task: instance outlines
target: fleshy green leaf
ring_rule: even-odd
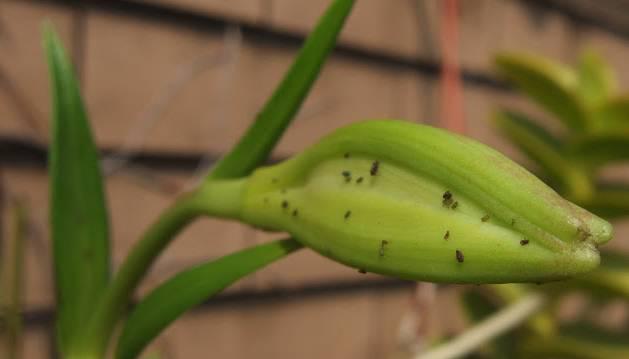
[[[579,81],[579,90],[584,100],[590,107],[595,106],[607,100],[617,89],[617,84],[615,80],[615,74],[609,65],[595,52],[591,50],[587,50],[582,53],[580,60],[578,69]]]
[[[354,4],[354,0],[335,0],[320,19],[316,27],[309,36],[289,70],[271,97],[257,116],[255,121],[238,143],[215,167],[208,178],[237,178],[248,174],[268,157],[270,153],[294,117],[312,86],[317,78],[323,63],[333,48],[344,23]]]
[[[623,96],[625,97],[616,97],[602,104],[594,109],[592,113],[593,122],[598,132],[607,133],[613,132],[616,133],[620,132],[625,133],[629,133],[629,97]]]
[[[45,45],[51,77],[53,102],[52,135],[49,156],[50,194],[50,221],[53,246],[57,304],[57,327],[59,344],[62,352],[66,354],[78,336],[98,299],[102,296],[109,277],[109,257],[108,220],[103,190],[98,154],[92,138],[86,114],[72,68],[59,39],[51,28],[47,27],[45,31]]]
[[[559,184],[565,191],[570,192],[575,198],[588,198],[591,191],[590,181],[585,173],[567,159],[559,140],[533,121],[523,114],[509,111],[500,111],[494,115],[494,121],[499,130],[536,163],[542,170],[544,175],[549,176],[552,182]]]
[[[629,160],[629,133],[617,132],[613,133],[600,134],[585,136],[576,141],[571,147],[571,155],[581,161],[586,163],[590,166],[596,167],[616,162],[626,161]]]
[[[549,112],[555,115],[569,128],[579,131],[584,131],[589,127],[586,111],[580,97],[576,94],[577,76],[573,71],[561,65],[544,58],[523,54],[501,54],[496,57],[496,64],[499,72]]]
[[[243,250],[210,262],[205,263],[182,272],[158,287],[139,303],[133,311],[125,324],[118,344],[116,358],[121,359],[135,358],[147,344],[172,322],[186,311],[201,303],[206,299],[218,293],[231,284],[250,273],[301,248],[301,245],[293,240],[281,240]]]

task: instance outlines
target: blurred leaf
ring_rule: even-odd
[[[66,353],[85,325],[86,320],[91,314],[94,305],[101,297],[107,285],[109,274],[108,220],[105,205],[98,154],[93,141],[77,83],[73,75],[73,71],[59,39],[51,28],[47,27],[45,31],[45,44],[51,77],[53,102],[52,137],[49,154],[51,235],[53,243],[54,261],[57,301],[57,325],[59,345],[62,353]]]
[[[464,292],[461,299],[463,304],[463,309],[472,323],[480,322],[488,317],[500,309],[499,305],[493,302],[487,295],[478,290],[471,289]],[[513,358],[515,354],[515,345],[516,339],[513,332],[508,332],[492,341],[485,349],[488,353],[490,358],[498,359],[503,358]]]
[[[235,178],[247,175],[267,158],[296,114],[309,91],[317,78],[323,63],[333,48],[344,23],[354,4],[354,0],[335,0],[329,7],[307,39],[292,65],[275,91],[256,118],[254,122],[237,144],[224,158],[219,161],[207,177],[211,179],[226,178]]]
[[[620,217],[629,214],[629,185],[620,183],[603,183],[597,185],[597,189],[595,194],[589,201],[579,204],[602,217],[609,219]]]
[[[629,358],[629,346],[626,341],[617,343],[609,338],[604,340],[597,336],[584,336],[574,335],[563,335],[546,339],[535,337],[525,341],[522,346],[525,350],[525,358],[559,358],[582,359],[624,359]]]
[[[591,186],[586,175],[576,167],[574,163],[568,162],[562,148],[561,143],[542,127],[538,125],[524,114],[508,111],[500,111],[495,114],[493,119],[498,129],[537,164],[542,170],[542,176],[549,176],[552,182],[557,183],[576,198],[588,198],[591,190]]]
[[[496,57],[496,64],[499,72],[512,82],[521,90],[549,112],[555,115],[569,128],[582,132],[586,130],[589,125],[585,108],[579,97],[575,92],[577,85],[577,76],[573,71],[561,65],[544,58],[525,54],[501,54]]]
[[[570,152],[572,156],[580,161],[585,163],[589,166],[596,167],[616,162],[626,161],[629,160],[629,133],[615,132],[617,133],[600,134],[584,136],[575,141],[570,147]]]
[[[287,255],[302,247],[295,241],[291,239],[273,242],[249,248],[181,272],[148,294],[135,308],[124,325],[118,344],[116,358],[121,359],[135,358],[149,342],[159,335],[161,331],[186,311],[201,303],[206,299],[218,293],[234,282],[268,264]]]
[[[578,87],[585,102],[591,107],[595,106],[607,100],[617,89],[617,85],[614,72],[610,66],[606,63],[602,57],[592,50],[586,50],[581,55],[578,69],[579,83]]]
[[[599,106],[595,108],[592,114],[593,124],[599,132],[608,133],[616,133],[620,132],[625,133],[629,133],[629,97],[625,96],[621,97],[617,97],[603,103]]]

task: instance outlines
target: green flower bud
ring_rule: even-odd
[[[282,163],[257,170],[245,183],[240,217],[248,223],[271,230],[287,231],[303,244],[330,258],[361,270],[416,280],[469,283],[537,282],[561,279],[591,270],[599,264],[597,246],[611,240],[612,228],[609,223],[565,200],[530,173],[501,154],[475,141],[432,127],[391,120],[362,122],[339,129],[299,155]]]

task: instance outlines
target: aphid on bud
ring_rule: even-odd
[[[295,208],[292,212],[292,216],[295,217],[297,217],[298,213],[298,210],[296,209]]]
[[[453,209],[456,209],[458,206],[458,201],[456,201],[452,204],[451,209],[455,210]]]
[[[344,216],[344,220],[345,219],[347,220],[351,215],[351,211],[348,210],[345,214]]]
[[[347,177],[351,177],[351,173],[350,171],[344,170],[343,172],[342,170],[342,174],[341,172],[342,176],[343,176],[347,178]]]
[[[481,219],[482,222],[486,222],[490,219],[490,215],[489,214],[485,214],[487,215],[484,215]]]
[[[362,184],[363,178],[364,177],[358,177],[356,181],[356,183],[360,184],[361,182]]]
[[[281,205],[283,206],[281,207],[285,209],[288,208],[289,204],[287,200],[283,200]]]
[[[370,170],[370,174],[371,176],[375,176],[378,172],[379,168],[379,160],[378,162],[377,160],[373,162]]]
[[[344,154],[344,158],[346,158],[346,159],[350,157],[350,152],[349,154],[348,152]]]
[[[459,263],[463,263],[464,261],[464,257],[463,252],[457,249],[455,253],[456,253],[456,259]]]
[[[443,238],[445,239],[443,240],[448,240],[450,235],[450,234],[449,230],[447,230]]]
[[[442,196],[443,200],[442,201],[443,206],[447,207],[451,207],[453,203],[452,194],[450,191],[446,191]]]
[[[452,193],[448,190],[442,195],[442,197],[444,200],[449,199],[453,198],[452,197]]]
[[[382,257],[383,257],[385,253],[385,249],[386,245],[388,245],[389,242],[386,240],[382,240],[381,243],[379,251],[379,256]]]
[[[520,241],[520,243],[522,246],[527,245],[529,244],[529,240],[528,239],[524,239]]]
[[[362,274],[366,274],[368,272],[364,269],[359,269],[358,272]]]

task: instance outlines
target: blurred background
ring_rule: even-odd
[[[22,315],[23,358],[53,358],[54,287],[52,283],[48,229],[46,160],[50,106],[48,78],[41,45],[42,22],[49,19],[58,30],[76,65],[96,140],[103,152],[115,259],[119,261],[150,222],[183,190],[193,184],[244,131],[282,76],[309,30],[328,4],[328,0],[147,0],[103,1],[4,0],[0,4],[0,191],[5,239],[17,231],[11,219],[11,203],[17,199],[26,205],[18,290]],[[575,63],[584,47],[595,49],[616,71],[621,91],[629,82],[629,0],[472,0],[358,0],[338,45],[300,113],[272,156],[274,161],[289,157],[339,126],[368,118],[396,118],[449,128],[496,148],[525,165],[529,161],[494,128],[489,117],[501,105],[546,118],[540,109],[497,76],[493,63],[494,54],[503,50],[525,51],[570,64]],[[180,319],[159,337],[144,355],[165,358],[233,358],[392,358],[421,344],[419,338],[437,332],[450,337],[465,324],[456,295],[462,287],[411,283],[357,272],[303,250],[247,278]],[[192,224],[160,259],[143,285],[143,292],[189,265],[278,237],[226,221],[203,219]],[[616,221],[618,238],[629,231],[628,223]]]

